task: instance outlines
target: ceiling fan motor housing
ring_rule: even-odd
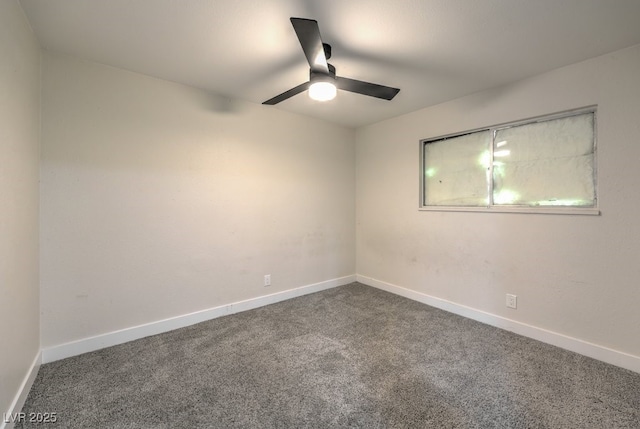
[[[332,49],[330,44],[326,43],[323,43],[323,49],[327,60],[331,58],[332,53]]]
[[[315,72],[312,70],[310,70],[310,82],[327,81],[331,82],[335,82],[336,76],[336,69],[332,64],[328,64],[329,75],[322,72]]]

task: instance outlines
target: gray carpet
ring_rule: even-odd
[[[56,424],[17,424],[16,428],[40,427],[81,428],[425,428],[640,428],[640,375],[409,300],[356,283],[86,354],[42,365],[22,412],[29,413],[56,412]]]

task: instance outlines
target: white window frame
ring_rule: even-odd
[[[506,123],[420,140],[419,145],[420,164],[419,189],[419,211],[478,212],[554,214],[585,215],[599,215],[600,211],[598,206],[597,155],[597,105],[582,108]],[[491,204],[494,182],[493,173],[494,141],[497,131],[519,126],[569,117],[589,113],[593,113],[593,137],[594,141],[593,156],[594,206],[543,206],[521,205],[509,205]],[[453,206],[425,205],[425,147],[428,143],[485,131],[489,131],[492,137],[492,143],[490,147],[490,169],[488,188],[489,204],[485,206]]]

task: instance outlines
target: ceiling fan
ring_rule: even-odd
[[[385,86],[367,82],[336,76],[336,68],[327,62],[331,55],[331,45],[322,42],[317,21],[309,19],[291,17],[290,19],[301,45],[310,67],[310,80],[295,87],[262,103],[266,105],[274,105],[283,101],[308,89],[310,98],[320,101],[327,101],[333,99],[339,89],[387,100],[393,99],[400,89]]]

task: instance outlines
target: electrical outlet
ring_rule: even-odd
[[[510,308],[516,309],[517,307],[517,296],[512,294],[506,294],[506,306]]]
[[[265,275],[264,276],[264,286],[266,287],[271,285],[271,275],[269,274]]]

